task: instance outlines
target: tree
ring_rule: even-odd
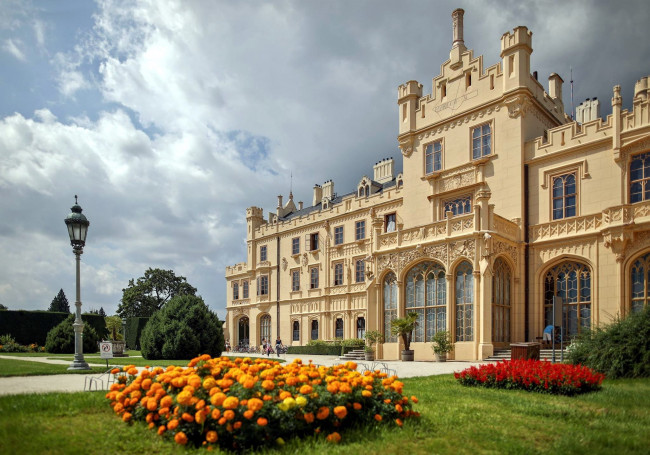
[[[395,319],[391,321],[391,333],[398,336],[402,337],[404,345],[404,350],[406,351],[410,350],[410,346],[412,337],[412,333],[416,325],[418,316],[418,312],[410,312],[405,316],[407,317]]]
[[[111,316],[109,317],[105,317],[106,327],[109,333],[111,340],[123,340],[123,336],[120,332],[122,329],[122,320],[117,316]]]
[[[0,304],[0,310],[8,310],[8,307],[3,304]]]
[[[105,318],[107,317],[107,316],[103,308],[104,307],[100,307],[100,309],[98,313],[101,316]]]
[[[62,288],[56,296],[52,301],[47,311],[59,312],[63,312],[70,313],[70,307],[67,299]]]
[[[202,354],[208,354],[214,357],[220,356],[224,348],[224,339],[221,321],[217,317],[216,313],[212,312],[200,297],[189,295],[175,297],[165,305],[150,318],[141,335],[141,348],[142,356],[147,360],[170,359],[178,360],[189,359]]]
[[[63,321],[48,332],[45,345],[46,352],[55,353],[71,354],[75,352],[75,334],[73,324],[75,320],[75,316],[71,314]],[[88,324],[84,324],[82,340],[84,353],[94,353],[98,351],[98,344],[99,338],[96,332],[92,326]]]
[[[138,278],[137,282],[132,279],[130,280],[127,288],[123,290],[123,296],[118,307],[117,313],[121,318],[138,317],[150,317],[159,310],[171,299],[176,296],[189,295],[195,296],[197,289],[187,283],[186,278],[181,276],[176,276],[172,270],[165,270],[148,268],[143,277]]]

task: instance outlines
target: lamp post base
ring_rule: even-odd
[[[73,363],[66,369],[69,370],[89,370],[91,369],[87,362],[84,361],[86,360],[80,359],[74,359]]]

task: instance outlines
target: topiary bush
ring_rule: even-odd
[[[47,334],[45,346],[46,351],[52,353],[73,354],[75,351],[75,336],[73,324],[75,319],[75,315],[71,314],[59,324],[50,330]],[[82,337],[83,341],[83,353],[97,353],[99,338],[94,328],[88,324],[84,324]]]
[[[215,313],[210,310],[201,297],[189,295],[182,295],[173,298],[151,317],[142,332],[140,339],[142,356],[147,360],[168,359],[190,359],[202,354],[208,354],[213,357],[219,357],[224,349],[224,339],[221,322]]]
[[[610,379],[628,377],[650,377],[650,307],[646,307],[643,311],[631,314],[623,319],[618,318],[612,323],[606,326],[582,333],[575,339],[568,349],[568,358],[571,363],[584,365],[604,374]]]

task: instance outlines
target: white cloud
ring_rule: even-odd
[[[27,61],[26,57],[24,53],[19,47],[23,47],[23,43],[19,40],[7,39],[9,40],[5,40],[1,48],[12,55],[17,59],[21,61]]]

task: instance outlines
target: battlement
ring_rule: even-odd
[[[423,85],[416,81],[412,80],[403,84],[398,87],[398,103],[402,102],[405,98],[409,97],[413,97],[420,98],[422,94]]]
[[[263,218],[263,209],[255,206],[252,206],[246,209],[246,215],[247,219],[250,218]]]
[[[643,101],[650,99],[650,76],[645,76],[639,80],[635,83],[634,96],[635,100],[640,99]]]
[[[529,53],[532,53],[532,31],[529,31],[527,27],[523,26],[519,26],[514,28],[512,33],[508,32],[504,33],[501,38],[501,57],[503,58],[506,52],[522,47],[527,49]]]

